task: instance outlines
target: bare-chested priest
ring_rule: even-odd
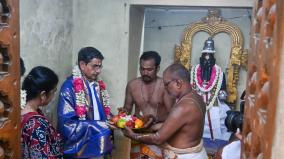
[[[190,77],[188,71],[180,64],[173,64],[167,68],[164,72],[163,76],[163,80],[164,86],[170,95],[176,97],[176,102],[166,120],[160,129],[156,133],[142,134],[135,133],[127,127],[123,131],[125,136],[143,143],[150,144],[160,145],[163,149],[163,158],[172,159],[206,159],[208,158],[205,150],[203,146],[202,138],[204,123],[205,112],[206,110],[205,104],[200,96],[191,88],[190,82]]]
[[[146,124],[154,124],[162,122],[166,119],[169,113],[170,109],[174,102],[174,98],[170,97],[164,87],[162,78],[157,76],[160,67],[161,57],[157,52],[153,51],[149,51],[143,53],[140,58],[140,71],[141,77],[136,78],[128,82],[126,90],[126,95],[125,100],[124,107],[128,112],[132,112],[134,106],[134,115],[139,116],[148,117],[149,121],[153,121]],[[130,159],[146,158],[157,159],[162,159],[161,150],[157,146],[153,145],[148,145],[136,142],[132,142],[131,145]]]

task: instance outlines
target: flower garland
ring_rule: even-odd
[[[85,85],[81,71],[77,65],[75,67],[74,65],[72,76],[73,74],[73,82],[72,80],[74,91],[75,91],[76,101],[75,111],[80,120],[86,120],[86,114],[88,110],[88,103],[86,99],[86,95],[84,89],[85,89]],[[110,115],[110,97],[107,90],[106,91],[106,86],[103,80],[99,80],[95,82],[96,85],[99,93],[98,96],[101,97],[104,110],[106,116],[107,116],[108,119]]]
[[[207,85],[203,85],[202,77],[201,72],[201,68],[199,64],[196,68],[195,66],[195,72],[198,74],[196,75],[194,80],[198,82],[196,83],[199,89],[204,92],[209,92],[215,85],[217,81],[218,77],[217,78],[216,75],[217,73],[217,77],[218,76],[220,71],[222,70],[218,69],[215,69],[219,66],[214,65],[212,68],[211,77],[210,75],[210,80],[209,80]]]
[[[27,95],[26,90],[20,90],[20,95],[21,99],[20,103],[21,109],[24,109],[26,105],[26,97]]]
[[[105,114],[108,117],[106,118],[110,118],[111,113],[110,109],[111,111],[110,106],[110,96],[106,88],[106,85],[102,79],[100,79],[94,83],[97,85],[97,86],[99,90],[98,93],[99,91],[99,96],[101,97],[104,110]]]
[[[210,96],[209,98],[207,102],[206,100],[206,109],[209,110],[213,105],[218,95],[219,90],[220,91],[223,79],[223,73],[220,67],[216,65],[213,66],[212,72],[210,78],[210,79],[207,85],[203,85],[202,83],[201,73],[201,69],[200,65],[198,65],[197,64],[191,73],[191,79],[195,79],[190,81],[193,89],[197,91],[198,94],[204,97],[206,92]]]
[[[86,120],[87,107],[87,103],[84,90],[84,81],[83,81],[81,72],[78,66],[75,66],[73,69],[73,74],[72,72],[73,78],[73,82],[72,80],[74,90],[75,92],[76,101],[75,110],[76,115],[78,116],[80,120]]]

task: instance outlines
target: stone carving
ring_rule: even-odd
[[[0,139],[0,159],[12,159],[13,153],[9,143],[10,142],[4,139]]]
[[[4,75],[7,75],[8,73],[10,61],[7,50],[7,48],[5,48],[1,47],[1,44],[0,46],[0,79],[4,77]]]
[[[5,98],[0,92],[0,128],[4,126],[8,119],[9,114],[11,110],[11,107],[9,103],[8,105],[8,101],[6,96]]]
[[[1,0],[0,3],[0,159],[16,159],[21,158],[20,139],[20,78],[19,37],[19,0]]]
[[[0,27],[7,27],[9,22],[9,16],[11,15],[10,11],[10,7],[8,5],[7,0],[1,0],[0,5]]]

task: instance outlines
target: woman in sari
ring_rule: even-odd
[[[21,107],[22,107],[21,114],[21,133],[22,159],[55,159],[62,158],[62,140],[60,134],[57,133],[56,130],[49,121],[42,113],[39,108],[47,105],[52,100],[57,89],[58,77],[52,70],[46,67],[42,66],[38,66],[33,68],[23,81],[22,88],[23,93],[21,93],[22,98]]]

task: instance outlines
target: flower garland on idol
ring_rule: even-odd
[[[214,65],[212,69],[211,75],[207,85],[203,85],[203,83],[201,75],[201,68],[200,64],[197,64],[191,73],[191,84],[194,90],[196,90],[198,94],[204,96],[206,92],[207,93],[210,95],[208,100],[206,103],[206,110],[209,110],[213,105],[218,95],[219,90],[220,91],[223,79],[223,73],[221,69],[222,68],[217,65]]]
[[[75,65],[72,72],[73,78],[73,82],[72,80],[74,91],[75,91],[76,101],[75,112],[77,116],[78,116],[80,120],[86,120],[86,116],[88,109],[88,103],[86,99],[85,89],[85,85],[83,77],[81,71],[78,66],[77,64],[76,67]],[[106,86],[102,79],[97,80],[99,81],[95,81],[96,87],[97,92],[99,97],[101,97],[102,103],[104,110],[106,116],[109,117],[110,115],[110,97],[108,91],[106,90]]]

